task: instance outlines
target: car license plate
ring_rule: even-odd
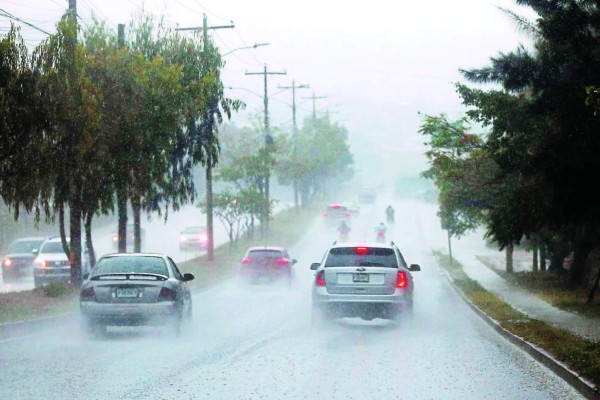
[[[136,288],[119,288],[121,289],[117,289],[116,293],[118,298],[135,298],[138,296],[138,292]]]
[[[365,283],[369,282],[369,275],[367,274],[353,274],[353,282],[360,283]]]

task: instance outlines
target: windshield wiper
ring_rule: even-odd
[[[163,281],[168,279],[168,277],[164,275],[160,274],[150,273],[142,273],[130,272],[128,273],[111,273],[99,274],[95,275],[90,278],[92,280],[99,280],[106,277],[123,277],[127,280],[135,279],[135,277],[153,277],[159,280]]]

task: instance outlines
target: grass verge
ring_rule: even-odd
[[[587,304],[588,288],[577,287],[570,285],[566,276],[548,271],[540,272],[535,272],[530,271],[509,273],[500,269],[484,257],[478,257],[479,262],[480,261],[503,278],[512,284],[520,287],[531,292],[558,308],[582,315],[596,318],[600,318],[600,293],[597,293],[596,297],[591,304]]]
[[[487,315],[498,322],[504,329],[543,349],[565,365],[595,385],[600,387],[600,342],[580,337],[569,332],[553,327],[542,321],[537,320],[517,311],[499,298],[486,290],[464,272],[461,265],[455,259],[451,266],[446,253],[434,252],[439,264],[448,271],[455,285],[482,311]]]
[[[12,322],[41,317],[49,316],[53,316],[77,310],[79,290],[76,288],[60,285],[62,289],[56,284],[52,286],[50,291],[45,288],[38,288],[31,290],[18,292],[0,293],[0,323]]]
[[[316,208],[307,208],[296,211],[292,209],[283,210],[274,217],[270,224],[270,234],[268,238],[260,239],[260,233],[256,232],[255,239],[241,238],[235,247],[230,247],[229,242],[215,248],[215,261],[210,261],[204,256],[177,264],[182,272],[190,272],[195,275],[195,279],[189,283],[191,287],[196,287],[223,279],[237,273],[240,261],[248,246],[269,244],[288,247],[297,242],[317,217],[318,213]],[[36,318],[53,316],[78,310],[78,303],[79,289],[75,288],[57,285],[17,292],[0,293],[0,323],[13,322]]]

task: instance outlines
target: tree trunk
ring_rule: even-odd
[[[82,205],[80,199],[80,191],[75,182],[71,187],[71,194],[69,202],[70,222],[70,253],[69,258],[71,266],[71,284],[75,286],[80,286],[82,282],[81,265],[81,260],[82,248],[81,244],[82,234],[81,228],[82,212]]]
[[[538,247],[536,246],[533,247],[533,252],[532,269],[534,273],[537,273],[539,271],[538,252]]]
[[[61,242],[65,255],[69,256],[70,252],[70,246],[68,242],[66,241],[65,218],[64,205],[62,202],[59,205],[59,233],[61,238]]]
[[[126,194],[124,190],[118,190],[117,193],[118,222],[118,252],[122,253],[126,251],[126,244],[127,236],[126,238],[127,218],[127,198]]]
[[[585,276],[585,269],[587,258],[594,247],[586,243],[581,243],[577,245],[576,244],[573,255],[573,259],[569,270],[569,274],[571,282],[579,285],[583,283]]]
[[[545,272],[547,268],[546,267],[546,249],[544,244],[542,243],[540,246],[540,270],[541,272]]]
[[[206,210],[207,232],[207,257],[209,261],[214,260],[214,230],[213,207],[213,200],[212,177],[212,169],[210,159],[207,163],[206,172]]]
[[[513,243],[509,243],[506,247],[506,270],[509,274],[514,272],[513,257],[514,247]]]
[[[600,281],[600,268],[598,268],[598,271],[593,285],[588,295],[587,301],[586,302],[587,304],[591,304],[594,300],[595,293],[599,285]]]
[[[88,257],[90,269],[91,270],[94,266],[96,262],[95,251],[93,247],[92,234],[92,225],[93,213],[87,213],[84,226],[85,230],[85,237],[87,252],[86,257]]]
[[[134,195],[131,199],[133,215],[134,225],[134,230],[133,237],[134,235],[133,252],[141,252],[142,243],[141,232],[141,203],[140,196]]]

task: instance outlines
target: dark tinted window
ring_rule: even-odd
[[[393,268],[398,268],[396,255],[393,249],[385,248],[366,248],[366,250],[359,251],[354,247],[345,247],[341,248],[334,248],[330,250],[325,263],[325,267],[361,266],[377,266]]]
[[[255,260],[268,259],[273,259],[282,258],[282,255],[281,251],[277,250],[253,250],[248,253],[248,258]]]
[[[183,233],[189,233],[193,234],[198,233],[203,233],[205,232],[205,228],[203,227],[197,226],[199,227],[186,227],[183,231]]]
[[[102,258],[96,265],[93,271],[93,276],[115,273],[149,273],[169,276],[167,266],[164,260],[160,257],[144,256],[137,256],[135,257],[110,257]]]
[[[8,253],[31,253],[35,249],[39,249],[44,240],[36,240],[28,241],[22,240],[24,241],[16,241],[11,243],[8,249]]]

